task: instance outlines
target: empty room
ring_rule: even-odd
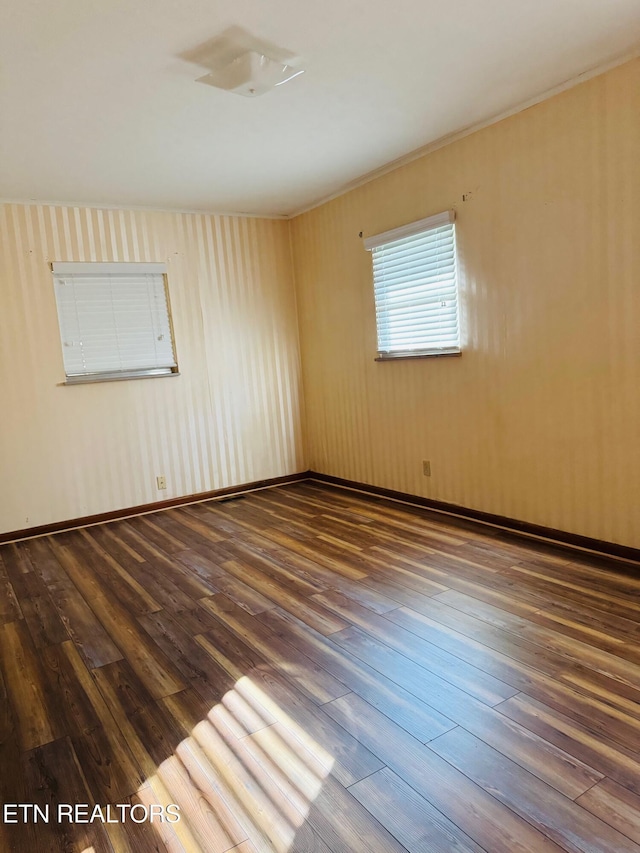
[[[0,43],[0,853],[640,853],[640,6],[636,0],[500,0],[436,2],[125,0],[107,2],[4,0]]]

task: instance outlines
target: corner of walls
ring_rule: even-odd
[[[287,220],[289,244],[290,262],[296,313],[296,323],[299,359],[300,393],[300,416],[303,452],[303,460],[304,470],[311,470],[311,455],[308,430],[306,398],[306,386],[304,372],[304,365],[300,327],[300,302],[298,290],[298,279],[294,238],[294,219]]]

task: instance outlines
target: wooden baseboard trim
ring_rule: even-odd
[[[173,498],[167,500],[115,510],[108,512],[39,526],[0,534],[0,544],[64,531],[170,508],[208,500],[222,499],[249,492],[309,479],[311,472],[306,471],[300,473],[247,483],[206,492]]]
[[[310,479],[343,488],[416,506],[490,527],[497,528],[505,534],[538,539],[571,550],[591,553],[634,563],[640,563],[640,549],[576,534],[458,505],[308,470],[303,472],[175,498],[83,517],[0,534],[0,544],[64,531],[208,500],[219,500],[254,491]]]
[[[497,528],[510,534],[522,537],[539,539],[572,550],[586,551],[611,558],[640,563],[640,549],[551,528],[487,512],[398,491],[311,471],[308,478],[320,482],[425,508],[430,510]]]

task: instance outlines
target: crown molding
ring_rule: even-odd
[[[426,155],[519,113],[624,64],[640,57],[640,48],[636,48],[633,52],[624,54],[615,59],[587,70],[533,97],[489,118],[443,136],[412,151],[345,184],[337,190],[290,214],[288,218],[293,219],[344,195]]]
[[[277,220],[287,221],[291,217],[287,214],[265,214],[246,212],[236,212],[202,209],[188,209],[132,205],[119,205],[94,202],[85,202],[56,200],[4,198],[0,197],[0,205],[45,206],[78,209],[88,209],[122,211],[194,215]]]

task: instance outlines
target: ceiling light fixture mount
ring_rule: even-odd
[[[197,79],[198,82],[238,94],[247,97],[255,97],[264,94],[272,89],[285,83],[304,73],[304,69],[292,64],[281,62],[257,51],[249,50],[240,54],[224,64],[217,67],[211,67],[211,72]]]

